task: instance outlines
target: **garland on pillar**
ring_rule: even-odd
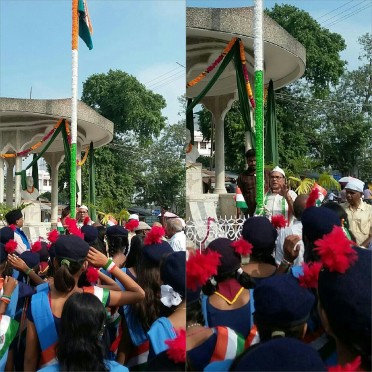
[[[263,15],[263,0],[255,0],[254,7],[254,42],[255,76],[255,100],[256,104],[255,115],[256,139],[256,205],[257,203],[256,214],[260,215],[264,215],[264,132],[263,109],[264,94],[263,89],[264,82],[263,69],[263,29],[262,25]]]
[[[29,148],[20,152],[8,154],[7,153],[3,154],[0,154],[1,159],[2,158],[14,158],[18,156],[24,157],[29,155],[29,152],[33,151],[41,146],[44,142],[48,140],[59,127],[61,124],[63,119],[60,119],[55,125],[52,130],[39,141]]]
[[[237,39],[235,36],[228,44],[224,49],[222,53],[217,57],[217,59],[200,74],[197,77],[186,84],[186,88],[192,87],[198,83],[219,64],[229,52],[235,43]]]

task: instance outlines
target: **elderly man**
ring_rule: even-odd
[[[297,195],[294,191],[289,189],[288,185],[286,180],[285,173],[280,167],[276,166],[271,172],[270,177],[270,190],[266,193],[264,201],[265,207],[265,212],[267,217],[271,217],[277,215],[282,215],[287,221],[289,225],[293,224],[294,220],[294,213],[293,204],[297,196]]]
[[[82,205],[78,208],[77,213],[77,223],[79,227],[82,227],[84,225],[84,221],[88,216],[87,224],[86,222],[85,224],[88,225],[92,225],[93,223],[93,221],[89,218],[88,211],[88,207],[84,205]]]
[[[347,213],[350,227],[350,230],[354,235],[358,244],[363,247],[367,247],[372,240],[372,206],[362,201],[364,182],[358,179],[353,179],[345,185],[347,203],[341,204]]]
[[[168,242],[171,246],[174,251],[186,251],[186,236],[183,230],[182,221],[178,218],[168,218],[166,224],[166,233],[168,240]]]

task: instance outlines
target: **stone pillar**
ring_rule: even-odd
[[[15,197],[15,205],[17,206],[21,204],[21,177],[22,176],[19,175],[15,176],[15,193],[14,191]],[[21,156],[17,156],[15,160],[15,170],[16,172],[20,172],[22,169],[22,158]]]
[[[4,159],[2,158],[0,158],[0,203],[3,203],[4,201]]]
[[[225,186],[225,178],[224,135],[224,118],[227,112],[230,110],[231,106],[235,99],[235,94],[226,94],[226,95],[206,97],[202,98],[202,102],[208,110],[212,113],[215,124],[216,131],[215,132],[215,186],[214,193],[221,194],[227,193]]]
[[[6,205],[9,207],[13,207],[13,193],[14,189],[13,172],[15,162],[14,158],[9,158],[6,160],[7,166],[7,174],[6,185],[7,185],[6,192]]]
[[[59,167],[62,162],[64,158],[64,152],[60,152],[56,153],[45,154],[44,157],[49,164],[51,168],[51,220],[52,228],[55,228],[57,226],[58,216],[58,173]]]

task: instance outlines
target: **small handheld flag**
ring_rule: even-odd
[[[248,207],[243,196],[241,191],[239,187],[237,187],[236,190],[236,207],[242,209],[246,208],[247,209]]]
[[[80,37],[85,43],[89,49],[89,50],[93,49],[93,45],[91,35],[93,34],[93,30],[88,11],[86,0],[79,0],[78,4],[79,18],[79,35]]]

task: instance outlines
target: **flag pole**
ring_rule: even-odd
[[[256,214],[260,215],[264,215],[264,131],[263,108],[263,87],[264,83],[263,68],[263,0],[254,0],[254,50],[255,84],[255,103],[256,101],[255,116],[256,142],[256,202],[257,206],[256,210]]]
[[[70,216],[75,219],[76,213],[76,169],[77,147],[77,125],[78,83],[78,48],[79,26],[78,4],[78,0],[72,0],[72,87],[71,110],[71,143],[70,150],[71,154],[70,177]]]

